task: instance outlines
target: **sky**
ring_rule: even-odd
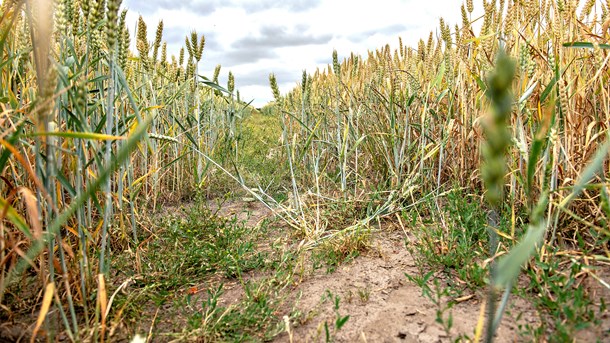
[[[236,89],[240,90],[241,99],[260,108],[273,99],[268,80],[269,73],[275,73],[282,95],[294,88],[301,79],[303,69],[312,74],[318,68],[324,69],[332,60],[332,52],[336,48],[340,60],[353,52],[366,58],[368,50],[373,51],[388,44],[394,49],[398,46],[398,37],[402,37],[403,43],[408,46],[416,47],[420,38],[426,40],[431,30],[436,34],[441,15],[452,28],[461,22],[460,1],[452,0],[376,0],[370,1],[350,0],[124,0],[123,5],[128,11],[127,22],[133,34],[139,14],[147,22],[149,40],[153,41],[158,21],[163,20],[164,26],[163,39],[168,45],[168,60],[173,53],[177,57],[186,37],[192,31],[205,35],[205,47],[199,67],[199,74],[211,78],[216,64],[222,65],[219,82],[225,88],[229,70],[234,74]]]

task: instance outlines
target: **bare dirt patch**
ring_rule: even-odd
[[[269,217],[272,213],[272,211],[261,203],[252,199],[246,198],[246,200],[230,200],[223,203],[213,202],[214,201],[209,202],[210,209],[215,213],[217,210],[218,215],[225,217],[233,217],[235,216],[238,221],[245,221],[245,225],[249,227],[255,227],[260,225],[262,221]]]
[[[340,296],[341,302],[338,311],[341,316],[350,315],[349,319],[341,330],[334,332],[335,342],[445,342],[464,334],[472,338],[481,310],[481,300],[485,294],[473,294],[469,300],[460,302],[445,312],[445,319],[451,313],[453,317],[453,326],[448,333],[436,320],[439,307],[422,294],[422,288],[407,279],[404,273],[417,274],[417,269],[414,260],[404,245],[404,234],[399,232],[387,233],[382,232],[375,235],[373,242],[374,248],[369,252],[340,267],[332,274],[316,275],[304,281],[294,290],[295,294],[301,293],[296,306],[303,314],[301,323],[297,323],[293,329],[292,342],[311,342],[324,341],[326,337],[324,326],[326,321],[332,332],[336,317],[334,306],[331,301],[326,300],[329,293]],[[515,316],[506,315],[498,332],[497,342],[513,342],[519,340],[516,319],[518,313],[531,311],[525,302],[513,297],[511,311]],[[290,342],[289,334],[285,333],[277,337],[276,342]],[[524,318],[533,318],[525,314]],[[445,298],[443,304],[450,300]]]

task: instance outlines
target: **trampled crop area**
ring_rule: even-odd
[[[450,23],[441,18],[436,29],[412,47],[400,38],[362,54],[333,51],[331,65],[304,73],[291,91],[282,93],[272,71],[268,79],[273,101],[258,109],[240,95],[235,82],[241,76],[227,71],[227,84],[220,83],[221,65],[210,75],[201,75],[200,63],[206,54],[206,32],[184,32],[184,44],[176,56],[169,54],[162,21],[153,29],[141,15],[136,23],[129,23],[120,0],[3,0],[0,10],[0,127],[0,341],[215,342],[409,342],[498,341],[585,342],[609,340],[610,260],[610,4],[604,0],[497,0],[454,3],[462,22]]]

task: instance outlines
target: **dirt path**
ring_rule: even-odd
[[[341,316],[350,315],[348,321],[335,335],[336,342],[448,342],[462,334],[472,337],[479,317],[481,306],[480,295],[474,295],[470,299],[457,304],[445,312],[445,320],[452,312],[453,326],[448,334],[436,320],[437,306],[422,294],[422,288],[407,279],[405,273],[414,275],[418,272],[413,259],[403,244],[404,233],[381,233],[373,240],[374,250],[338,268],[334,273],[314,276],[304,281],[294,290],[294,294],[303,293],[296,306],[304,314],[306,319],[302,325],[293,328],[293,342],[311,342],[324,341],[325,337],[324,322],[327,321],[332,332],[336,316],[333,303],[325,300],[329,291],[341,299],[338,312]],[[506,315],[498,332],[497,342],[510,342],[519,341],[517,326],[513,317]],[[527,309],[526,304],[519,299],[513,297],[513,313],[517,314]],[[290,342],[290,336],[285,333],[276,338],[275,342]]]
[[[336,342],[449,342],[461,336],[473,338],[485,294],[463,294],[462,300],[447,310],[447,297],[442,297],[440,309],[430,298],[423,295],[421,287],[408,279],[405,274],[416,276],[418,272],[414,259],[405,247],[405,233],[400,231],[374,233],[370,251],[339,267],[330,274],[321,269],[308,276],[297,286],[290,290],[289,304],[282,315],[288,315],[296,310],[301,314],[300,319],[291,325],[292,342],[324,342],[326,336],[324,323],[328,321],[329,331]],[[535,317],[533,309],[524,300],[513,296],[508,311],[514,315],[505,314],[495,342],[507,342],[524,341],[519,336],[516,318],[519,314],[533,322]],[[255,225],[271,212],[259,203],[228,202],[218,213],[224,216],[237,215],[240,220],[247,220],[247,225]],[[446,323],[452,315],[453,321],[448,333],[437,320],[438,309],[445,310],[442,315]],[[339,331],[333,327],[338,314],[343,317],[349,315],[349,319]],[[276,337],[275,342],[291,342],[290,336],[286,332]],[[339,309],[335,310],[334,301],[330,298],[339,296]],[[225,298],[240,298],[233,292],[228,292]],[[441,285],[446,286],[446,282],[441,280]],[[521,324],[526,324],[525,319],[521,319]]]

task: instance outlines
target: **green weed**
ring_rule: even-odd
[[[144,274],[159,272],[166,274],[167,278],[175,280],[180,277],[204,276],[219,272],[230,278],[238,275],[239,273],[254,269],[262,265],[265,256],[255,251],[254,234],[253,229],[247,227],[235,217],[229,219],[220,217],[210,211],[203,202],[199,201],[191,208],[184,211],[185,218],[172,218],[165,224],[166,230],[158,234],[159,239],[153,241],[149,248],[148,255],[151,261],[163,262],[163,264],[152,265],[152,269]]]
[[[361,230],[363,231],[337,236],[323,242],[312,251],[311,259],[314,270],[325,267],[327,273],[331,273],[335,271],[338,266],[348,262],[359,256],[361,252],[367,250],[370,237],[370,231],[366,230]]]
[[[602,298],[600,304],[596,305],[589,296],[585,287],[582,283],[582,277],[583,267],[581,263],[575,260],[566,260],[558,256],[551,255],[543,261],[538,255],[535,260],[534,265],[528,269],[529,283],[526,292],[521,292],[523,296],[531,300],[538,311],[541,321],[539,327],[526,326],[524,331],[538,338],[550,337],[552,342],[562,342],[571,341],[578,331],[589,329],[593,326],[600,324],[600,315],[604,313],[607,308]]]
[[[170,301],[174,301],[174,308],[179,309],[190,305],[190,294],[180,298],[179,294],[192,287],[196,287],[203,281],[215,275],[230,279],[234,279],[251,270],[264,268],[268,255],[256,250],[257,235],[263,234],[266,230],[254,231],[235,218],[222,218],[208,208],[204,200],[200,198],[188,208],[182,208],[177,215],[172,215],[161,224],[157,231],[157,235],[149,237],[149,243],[139,251],[140,270],[127,267],[133,262],[131,256],[120,255],[115,259],[113,268],[118,271],[117,278],[133,278],[132,293],[117,298],[118,307],[124,307],[123,313],[133,321],[141,315],[143,310],[142,305],[150,301],[156,308]],[[216,297],[221,294],[222,287],[212,292]],[[194,321],[190,317],[189,322]]]
[[[443,214],[434,210],[432,201],[426,205],[431,216],[443,216],[444,220],[435,220],[434,224],[425,222],[421,230],[415,232],[419,243],[410,247],[421,270],[440,270],[452,277],[456,277],[465,282],[466,286],[472,290],[478,289],[486,284],[486,269],[481,265],[486,252],[487,233],[486,228],[486,215],[480,205],[476,202],[476,198],[467,196],[458,191],[448,193],[443,205]],[[412,222],[416,220],[415,213],[404,212],[403,216],[406,220]]]
[[[194,334],[200,339],[214,341],[249,342],[269,339],[274,333],[272,329],[280,323],[276,315],[281,298],[277,297],[274,289],[268,281],[264,280],[259,282],[247,282],[243,285],[245,293],[245,297],[238,302],[227,307],[219,306],[217,301],[223,292],[222,285],[215,289],[208,290],[208,297],[202,306],[202,310],[188,319]]]
[[[418,286],[422,288],[422,295],[429,299],[433,303],[436,308],[436,316],[435,320],[443,329],[448,336],[451,337],[451,330],[453,326],[453,315],[450,309],[456,304],[452,301],[446,301],[446,297],[455,296],[453,287],[447,287],[442,285],[438,278],[434,278],[432,282],[430,282],[431,277],[435,274],[432,270],[421,276],[405,274],[408,280],[414,283]],[[430,284],[430,283],[432,283],[433,289]]]
[[[331,301],[333,305],[333,309],[335,316],[335,320],[332,327],[328,325],[330,324],[326,320],[324,323],[325,343],[334,342],[334,337],[339,330],[346,324],[350,317],[348,314],[344,316],[339,313],[340,303],[340,297],[334,294],[329,290],[327,290],[325,295],[327,300]]]

